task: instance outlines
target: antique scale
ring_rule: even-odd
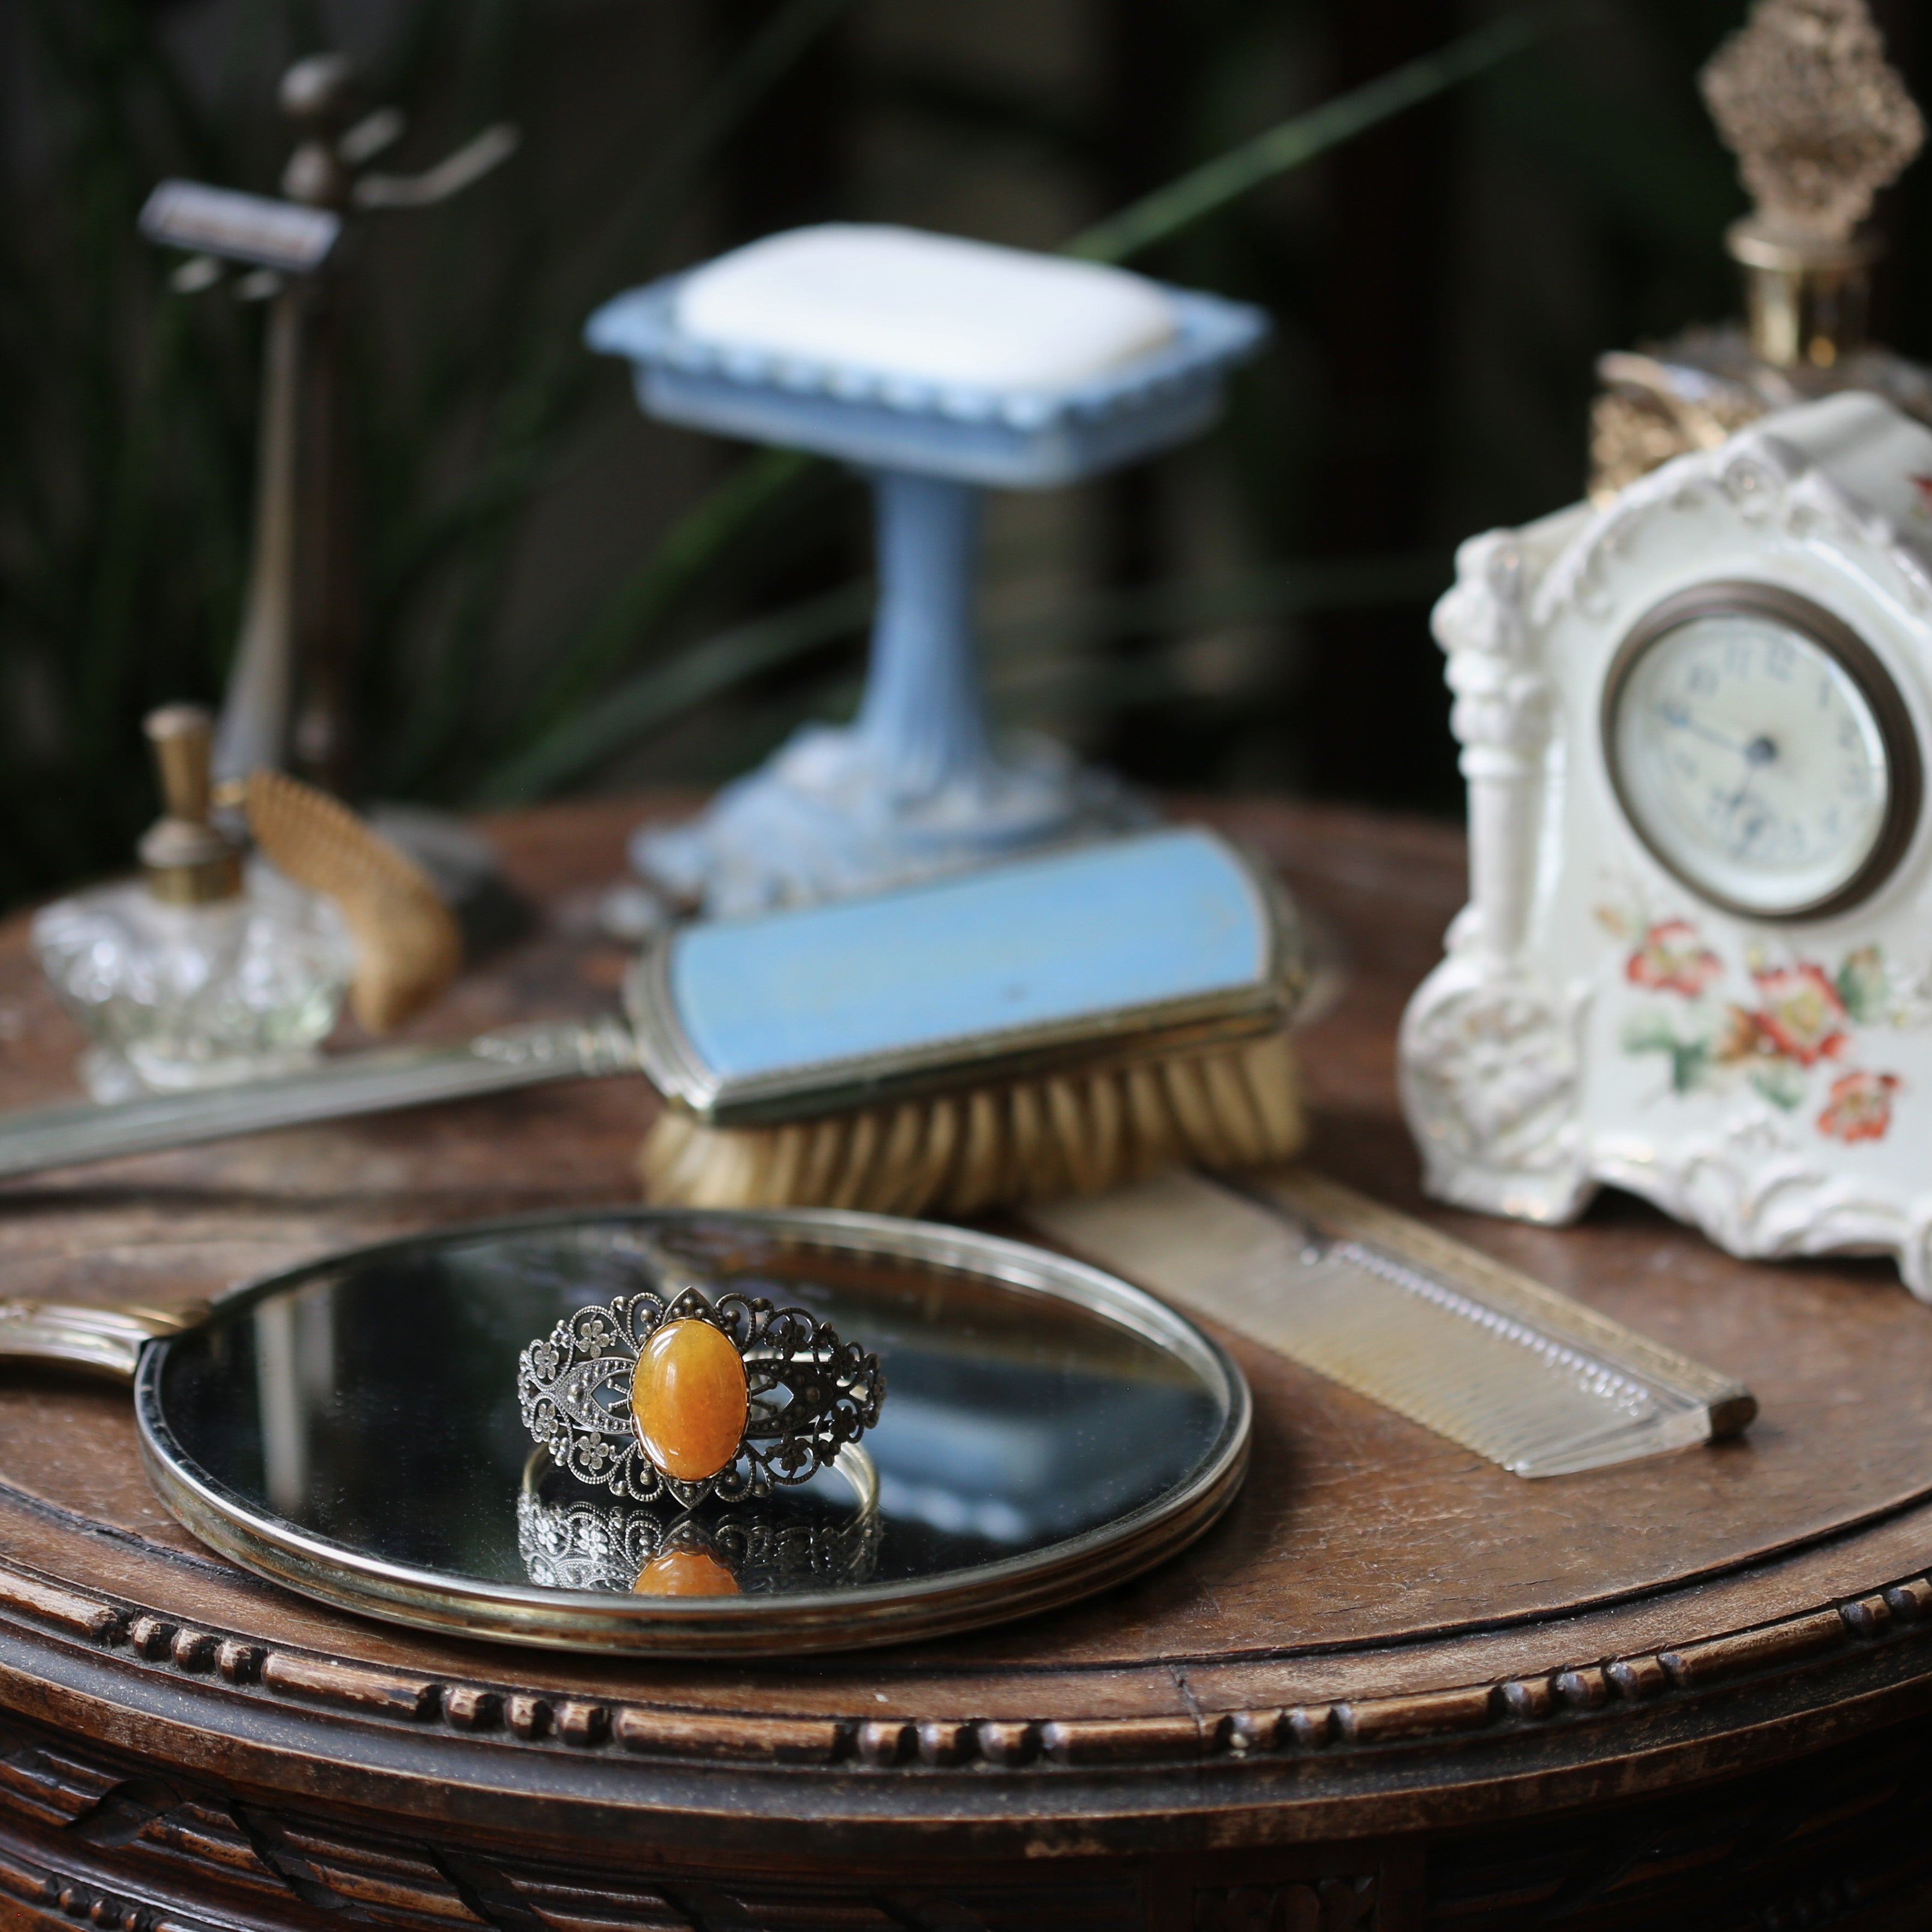
[[[1706,88],[1760,205],[1732,239],[1751,278],[1754,360],[1727,400],[1753,422],[1727,437],[1678,411],[1677,454],[1638,479],[1520,530],[1487,533],[1462,547],[1456,584],[1436,610],[1469,790],[1472,896],[1401,1030],[1402,1096],[1434,1194],[1457,1204],[1549,1222],[1574,1218],[1604,1182],[1643,1195],[1744,1256],[1852,1250],[1892,1253],[1916,1293],[1932,1287],[1932,832],[1924,808],[1932,727],[1932,429],[1900,405],[1922,373],[1858,341],[1870,244],[1855,226],[1922,139],[1918,113],[1888,69],[1860,0],[1767,0],[1706,73]],[[1696,386],[1680,348],[1652,359],[1683,398]]]

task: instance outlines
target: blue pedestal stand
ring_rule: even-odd
[[[1063,748],[1037,738],[993,746],[981,687],[972,614],[982,487],[1050,488],[1129,460],[1198,431],[1218,412],[1225,370],[1262,340],[1266,325],[1256,310],[1186,292],[1172,291],[1181,323],[1175,343],[1078,388],[1043,394],[943,389],[847,368],[811,368],[708,344],[676,330],[674,278],[616,299],[592,317],[589,340],[633,361],[642,406],[664,418],[840,457],[866,470],[875,494],[879,592],[867,687],[858,716],[849,728],[804,727],[760,770],[725,788],[706,814],[686,827],[640,830],[632,847],[638,869],[717,915],[882,889],[1040,844],[1145,822],[1147,810],[1111,776],[1078,766]]]

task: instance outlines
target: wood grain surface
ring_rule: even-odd
[[[1290,1364],[1228,1336],[1258,1399],[1254,1471],[1233,1513],[1182,1560],[1077,1608],[945,1643],[785,1666],[615,1664],[430,1639],[328,1611],[232,1570],[172,1524],[142,1478],[124,1396],[60,1376],[0,1370],[0,1698],[18,1729],[0,1736],[0,1920],[182,1924],[1362,1925],[1660,1923],[1658,1901],[1728,1900],[1754,1926],[1832,1894],[1850,1923],[1888,1924],[1928,1875],[1896,1851],[1901,1829],[1932,1843],[1932,1769],[1909,1721],[1932,1701],[1932,1318],[1880,1264],[1738,1264],[1634,1202],[1606,1198],[1578,1228],[1540,1231],[1426,1207],[1394,1100],[1395,1020],[1463,896],[1460,839],[1439,827],[1258,802],[1206,813],[1268,854],[1346,950],[1348,992],[1302,1040],[1318,1166],[1748,1382],[1763,1411],[1742,1443],[1528,1484]],[[0,1292],[44,1298],[182,1302],[333,1247],[470,1217],[633,1198],[634,1152],[654,1102],[641,1081],[609,1081],[308,1130],[0,1184]],[[613,1004],[623,958],[596,934],[594,905],[643,807],[620,802],[548,808],[494,825],[511,878],[538,909],[531,932],[471,973],[412,1032],[427,1038]],[[40,986],[17,921],[0,933],[0,1106],[69,1094],[80,1040]],[[1522,1822],[1567,1807],[1560,1845]]]

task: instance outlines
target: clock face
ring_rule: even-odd
[[[1874,890],[1901,857],[1918,810],[1919,760],[1904,700],[1875,656],[1841,621],[1806,600],[1767,585],[1712,584],[1670,600],[1640,624],[1619,652],[1605,689],[1604,744],[1614,787],[1630,822],[1660,863],[1703,896],[1728,910],[1768,919],[1814,916],[1845,908]]]

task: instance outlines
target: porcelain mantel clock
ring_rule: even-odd
[[[1470,795],[1472,899],[1402,1023],[1403,1097],[1433,1194],[1460,1204],[1553,1223],[1574,1217],[1602,1182],[1643,1194],[1741,1256],[1772,1256],[1840,1250],[1891,1252],[1915,1292],[1932,1298],[1932,847],[1924,806],[1932,718],[1932,432],[1873,396],[1846,394],[1778,415],[1715,448],[1676,459],[1595,512],[1586,505],[1463,546],[1456,585],[1436,609]]]

